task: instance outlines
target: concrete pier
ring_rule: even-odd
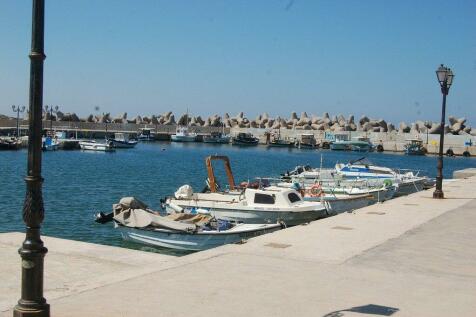
[[[54,316],[317,316],[335,317],[360,316],[476,316],[476,196],[474,192],[476,177],[463,176],[463,178],[444,182],[445,200],[432,200],[432,191],[425,191],[329,218],[280,231],[253,239],[242,245],[230,245],[181,257],[176,257],[52,238],[45,238],[46,245],[50,250],[46,258],[46,278],[45,293]],[[19,259],[16,250],[24,236],[18,233],[0,233],[0,309],[7,317],[19,294]]]

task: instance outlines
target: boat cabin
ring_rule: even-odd
[[[270,208],[270,205],[275,205],[276,208],[283,207],[288,207],[300,202],[302,202],[302,199],[298,192],[292,189],[287,189],[273,186],[262,189],[255,189],[247,188],[245,191],[245,199],[247,205],[256,207],[261,206]]]
[[[343,134],[336,133],[334,134],[335,142],[345,142],[349,141],[349,135],[347,133]]]
[[[129,134],[127,133],[115,133],[114,136],[114,140],[118,141],[122,141],[127,142],[129,141]]]

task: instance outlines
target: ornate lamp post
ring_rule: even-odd
[[[12,110],[17,113],[16,126],[16,137],[18,138],[20,137],[19,120],[19,114],[24,112],[25,110],[25,106],[18,106],[12,105]]]
[[[41,159],[42,152],[41,148],[42,144],[41,135],[42,127],[43,81],[43,63],[45,58],[44,49],[44,0],[33,0],[32,21],[32,36],[30,58],[29,114],[29,131],[27,175],[25,179],[26,183],[26,195],[23,208],[23,219],[26,225],[26,237],[19,251],[21,258],[22,275],[21,290],[21,297],[14,309],[13,317],[33,316],[49,316],[49,305],[43,295],[43,287],[44,257],[47,252],[40,237],[40,226],[44,217],[44,211],[42,195]]]
[[[440,127],[439,158],[438,156],[437,171],[436,184],[436,188],[433,194],[433,198],[440,199],[444,199],[444,194],[442,190],[443,171],[443,156],[444,134],[445,121],[446,101],[446,97],[448,94],[453,81],[454,75],[451,69],[441,64],[439,68],[436,71],[437,78],[439,83],[441,87],[441,91],[443,96],[442,107],[442,113]]]
[[[57,113],[59,109],[59,107],[57,106],[51,106],[45,105],[45,112],[48,113],[49,113],[50,121],[50,134],[52,130],[53,113]]]

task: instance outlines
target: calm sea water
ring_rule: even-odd
[[[324,167],[331,167],[337,162],[344,162],[361,157],[361,153],[273,148],[269,149],[263,146],[243,148],[226,145],[212,145],[200,143],[141,143],[134,149],[119,150],[114,153],[103,153],[76,151],[60,151],[43,153],[43,174],[44,180],[43,191],[46,214],[42,231],[45,235],[89,242],[134,248],[147,249],[139,245],[123,242],[119,234],[114,231],[111,223],[103,225],[97,224],[93,221],[95,211],[111,211],[111,206],[125,196],[135,196],[157,210],[160,205],[159,199],[172,194],[180,185],[189,184],[196,190],[202,190],[206,178],[205,157],[213,154],[226,155],[230,157],[236,181],[251,179],[257,176],[265,177],[276,176],[285,171],[293,169],[296,165],[309,164],[319,167],[322,155]],[[24,178],[26,171],[27,150],[0,152],[0,232],[24,231],[21,213],[25,190]],[[375,164],[396,168],[421,169],[421,173],[432,177],[436,175],[436,156],[407,156],[399,154],[370,153],[366,156]],[[451,158],[444,158],[444,176],[450,178],[454,170],[476,166],[476,159],[459,157]],[[221,165],[216,164],[217,173],[221,176],[222,182],[226,181]]]

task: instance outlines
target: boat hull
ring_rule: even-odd
[[[240,223],[250,224],[275,223],[282,221],[288,226],[298,225],[320,219],[327,216],[326,208],[316,208],[311,210],[301,211],[286,211],[282,210],[278,211],[269,210],[245,209],[246,210],[238,209],[210,208],[204,207],[197,207],[203,211],[207,211],[218,219],[228,220]],[[182,205],[176,201],[173,203],[183,209],[183,212],[190,213],[196,213],[196,207]],[[168,213],[175,213],[177,210],[166,204],[165,208]]]
[[[116,148],[134,148],[138,142],[136,141],[122,141],[113,139],[109,139],[108,142],[112,142],[113,146]]]
[[[350,196],[344,198],[340,198],[333,196],[324,196],[323,201],[329,216],[336,215],[344,212],[348,212],[354,210],[368,206],[375,202],[373,195],[355,195],[354,197]],[[309,201],[321,201],[321,197],[305,197],[304,200]]]
[[[259,140],[246,140],[232,139],[232,143],[233,145],[244,146],[254,146],[258,145]]]
[[[84,150],[91,151],[110,152],[115,151],[114,147],[113,147],[110,145],[102,143],[82,142],[79,143],[81,149]]]
[[[195,233],[177,232],[161,229],[142,229],[126,227],[116,224],[116,227],[120,232],[124,240],[153,246],[178,250],[191,251],[200,251],[228,244],[241,242],[244,240],[264,234],[276,231],[281,229],[280,224],[274,224],[270,225],[264,224],[252,227],[248,226],[249,230],[231,230],[219,232],[203,232]]]
[[[214,137],[216,138],[210,137],[204,137],[203,140],[204,143],[215,144],[226,144],[230,143],[230,138],[228,137]]]
[[[345,151],[350,150],[350,148],[349,144],[345,143],[335,143],[335,142],[330,144],[330,149],[332,150]]]
[[[184,135],[172,135],[171,137],[171,141],[176,142],[195,142],[196,140],[196,136]]]
[[[425,188],[425,184],[426,180],[424,179],[419,179],[414,181],[410,180],[406,180],[399,183],[398,182],[398,187],[395,194],[395,197],[398,197],[411,194],[422,190]]]

